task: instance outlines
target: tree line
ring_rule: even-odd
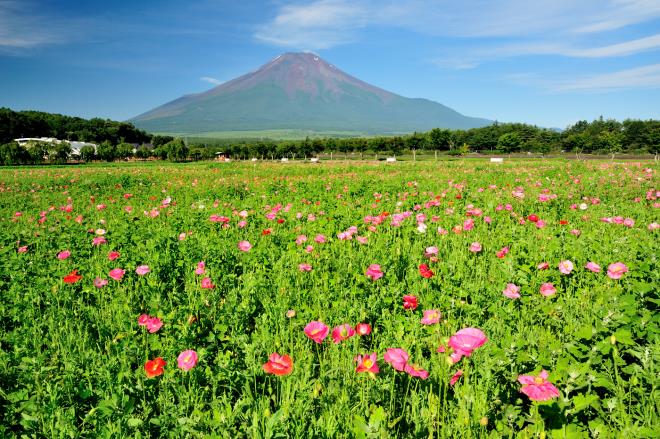
[[[437,151],[453,155],[462,155],[471,151],[504,154],[525,152],[546,153],[557,151],[605,154],[626,153],[645,153],[658,154],[660,147],[660,120],[626,120],[622,122],[600,118],[591,122],[580,121],[561,131],[519,123],[495,123],[486,127],[463,130],[435,128],[427,132],[388,136],[329,138],[310,138],[294,141],[279,141],[255,139],[184,139],[163,135],[153,135],[138,129],[129,123],[94,118],[90,120],[36,111],[16,112],[6,108],[0,108],[0,165],[27,164],[49,162],[64,162],[72,158],[85,161],[101,160],[110,161],[133,158],[144,159],[151,158],[174,161],[200,160],[213,158],[217,154],[236,159],[251,159],[307,158],[323,153],[363,155],[367,153],[399,155],[406,151],[414,152]],[[69,142],[56,143],[32,142],[27,145],[18,145],[13,139],[27,137],[51,137],[63,140],[91,142],[97,146],[83,146],[74,158]]]

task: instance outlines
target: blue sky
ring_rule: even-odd
[[[598,117],[660,119],[660,0],[572,0],[428,1],[422,0],[210,1],[76,1],[0,0],[0,105],[18,110],[32,109],[79,116],[125,120],[185,94],[199,92],[250,71],[285,51],[312,51],[353,76],[403,96],[429,98],[467,115],[563,128],[578,120]]]

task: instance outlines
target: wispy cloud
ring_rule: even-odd
[[[45,15],[39,12],[37,5],[30,1],[0,0],[0,50],[7,52],[14,52],[46,45],[64,43],[80,33],[83,24],[79,22]]]
[[[208,83],[215,85],[219,85],[225,82],[223,81],[212,77],[204,76],[199,79],[201,80]]]
[[[259,40],[275,45],[303,49],[324,49],[347,43],[354,40],[356,30],[366,25],[368,21],[368,10],[358,2],[351,2],[343,0],[321,0],[305,5],[288,5],[281,8],[275,18],[269,23],[260,27],[254,36]]]
[[[660,63],[646,66],[614,72],[559,81],[549,84],[552,91],[564,92],[577,91],[606,91],[636,88],[660,88]]]
[[[287,3],[280,8],[274,18],[260,27],[255,35],[258,40],[275,45],[301,48],[308,47],[323,49],[351,42],[358,36],[357,30],[370,26],[387,26],[401,28],[417,33],[456,38],[511,37],[549,37],[558,38],[607,31],[660,18],[660,2],[656,0],[584,0],[577,2],[573,0],[503,0],[495,2],[488,0],[475,0],[460,2],[453,2],[445,0],[317,0],[306,3]]]

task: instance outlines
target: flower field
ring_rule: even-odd
[[[654,162],[632,163],[515,160],[502,164],[461,160],[430,163],[257,163],[136,164],[0,169],[0,437],[362,437],[656,437],[659,430],[659,286],[660,190]]]

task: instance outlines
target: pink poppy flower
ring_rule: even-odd
[[[138,318],[138,322],[139,326],[145,326],[147,322],[151,317],[149,315],[145,314],[141,314]]]
[[[405,372],[411,376],[416,377],[418,377],[424,380],[428,378],[429,374],[429,372],[414,364],[406,364],[404,368],[404,372]]]
[[[404,371],[406,365],[409,357],[408,353],[404,350],[400,348],[388,348],[384,356],[384,360],[392,366],[395,370],[400,371]]]
[[[162,326],[163,324],[161,320],[159,318],[155,317],[151,317],[146,321],[145,326],[149,333],[154,333],[158,331]]]
[[[93,283],[96,288],[101,288],[108,284],[108,281],[105,279],[98,277],[96,277]]]
[[[309,245],[305,247],[305,252],[307,253],[311,253],[314,249],[315,248],[311,245]]]
[[[359,373],[363,372],[372,373],[372,374],[379,373],[379,370],[377,362],[377,354],[375,351],[374,353],[362,355],[358,355],[355,360],[358,364],[355,371]]]
[[[565,260],[560,262],[558,266],[559,270],[562,274],[567,275],[571,273],[573,269],[573,263],[569,260]]]
[[[370,334],[372,329],[370,324],[366,323],[361,323],[357,324],[355,329],[357,334],[360,336],[365,336]]]
[[[185,371],[188,371],[193,368],[197,364],[198,360],[198,354],[193,350],[185,350],[179,354],[177,359],[179,368]]]
[[[17,251],[19,253],[26,253],[28,250],[28,246],[20,246]]]
[[[328,242],[325,236],[321,234],[318,234],[314,239],[315,242],[320,244]]]
[[[371,264],[368,268],[365,273],[366,276],[370,278],[374,281],[380,279],[384,274],[381,270],[380,265],[376,264]]]
[[[543,283],[540,288],[540,294],[544,296],[544,297],[548,297],[552,296],[556,294],[556,289],[552,283]]]
[[[201,275],[205,274],[205,263],[204,261],[200,261],[197,265],[195,272],[196,275]]]
[[[308,272],[312,271],[312,266],[309,264],[305,263],[301,263],[298,267],[301,272]]]
[[[506,287],[503,292],[503,295],[511,299],[516,299],[520,298],[520,287],[512,283],[508,283]]]
[[[509,248],[508,247],[504,247],[496,253],[496,256],[501,259],[505,257],[509,252]]]
[[[201,284],[201,288],[206,289],[214,289],[215,287],[215,286],[212,282],[212,280],[208,277],[206,277],[202,279]]]
[[[57,254],[57,258],[60,260],[65,260],[70,257],[71,253],[69,250],[65,250],[63,251],[62,251]]]
[[[312,340],[318,344],[322,343],[327,336],[329,332],[329,328],[323,323],[319,321],[313,321],[308,323],[304,329],[305,334]]]
[[[478,242],[474,242],[470,245],[469,249],[471,252],[476,253],[481,251],[482,249],[482,247],[480,243]]]
[[[595,273],[600,273],[601,271],[601,267],[597,264],[593,262],[588,262],[585,267],[587,269]]]
[[[108,274],[111,278],[117,281],[121,281],[126,271],[119,268],[116,268],[111,270]]]
[[[451,378],[449,384],[451,385],[449,386],[454,386],[455,384],[458,380],[463,374],[463,372],[460,368]]]
[[[107,240],[102,236],[97,236],[92,241],[92,245],[94,246],[98,246],[107,243]]]
[[[303,235],[299,235],[296,239],[295,241],[296,245],[301,245],[305,242],[307,241],[307,236]]]
[[[470,327],[459,330],[454,335],[449,338],[448,346],[452,348],[455,354],[458,355],[458,360],[462,356],[467,356],[469,357],[474,350],[482,346],[488,340],[485,334],[479,329]]]
[[[529,397],[532,401],[547,401],[560,396],[558,389],[551,383],[547,379],[549,375],[547,371],[542,370],[538,376],[528,375],[522,375],[518,377],[518,381],[523,385],[520,391]]]
[[[150,267],[147,265],[140,265],[142,266],[138,266],[135,271],[136,273],[137,274],[141,276],[145,275],[150,272]]]
[[[434,246],[430,247],[427,247],[424,252],[424,257],[428,258],[437,257],[439,253],[439,251],[438,247]]]
[[[111,261],[113,261],[120,257],[120,253],[116,251],[110,251],[108,254],[108,259]]]
[[[409,310],[413,310],[417,308],[418,304],[417,297],[412,295],[406,295],[404,296],[403,297],[403,308]]]
[[[241,241],[238,243],[238,247],[240,251],[245,252],[249,252],[252,247],[252,245],[247,241]]]
[[[623,275],[624,273],[628,272],[628,268],[624,263],[620,262],[615,262],[617,263],[610,264],[608,267],[607,275],[612,279],[620,279]]]
[[[343,324],[338,326],[333,329],[332,333],[333,343],[337,344],[344,340],[345,340],[355,335],[355,330],[348,324]]]
[[[440,321],[441,314],[438,310],[434,309],[431,310],[425,310],[423,313],[423,317],[420,322],[425,325],[429,325],[436,324]]]
[[[183,232],[178,235],[178,240],[181,241],[185,240],[187,236],[186,232]]]
[[[549,268],[549,264],[547,262],[543,262],[539,264],[538,263],[537,269],[540,270],[547,270]]]

